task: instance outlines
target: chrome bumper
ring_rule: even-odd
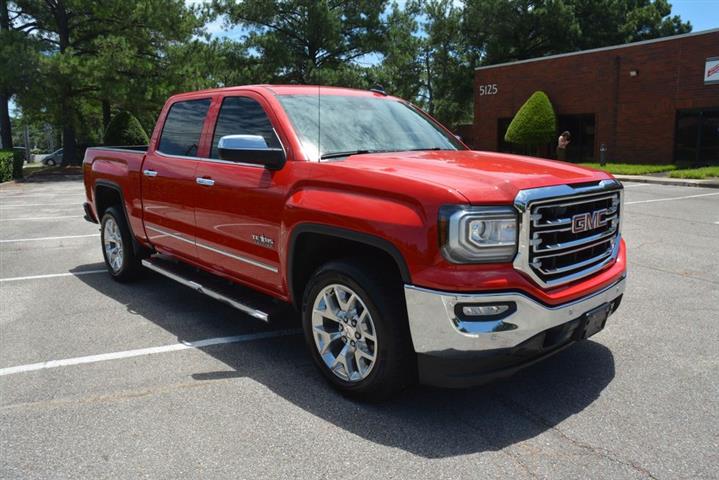
[[[614,300],[625,291],[626,276],[612,285],[581,299],[555,307],[548,307],[520,293],[497,293],[475,294],[451,293],[436,291],[405,284],[405,293],[410,329],[414,348],[417,353],[462,352],[477,352],[514,347],[545,330],[552,328],[573,320],[598,307]],[[498,320],[472,321],[461,319],[455,311],[457,304],[512,304],[517,307],[511,314]]]

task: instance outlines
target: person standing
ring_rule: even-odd
[[[569,131],[565,131],[558,137],[557,150],[557,159],[562,161],[566,161],[566,150],[568,146],[571,141],[571,135]]]

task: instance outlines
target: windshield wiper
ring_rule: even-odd
[[[428,148],[416,148],[405,150],[406,151],[434,151],[451,150],[439,147],[430,147]]]
[[[360,150],[356,150],[339,152],[333,152],[322,154],[320,158],[321,160],[328,159],[337,158],[360,154],[375,153],[385,152],[385,150],[371,150],[364,149]]]

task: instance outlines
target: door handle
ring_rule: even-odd
[[[142,171],[144,175],[150,177],[154,177],[158,175],[158,172],[153,170],[146,169]]]
[[[197,177],[196,179],[196,183],[200,185],[207,186],[213,186],[215,182],[214,180],[209,178]]]

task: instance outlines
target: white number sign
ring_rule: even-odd
[[[497,84],[488,84],[484,85],[480,85],[479,88],[479,95],[482,96],[489,95],[493,95],[497,94],[498,91]]]

